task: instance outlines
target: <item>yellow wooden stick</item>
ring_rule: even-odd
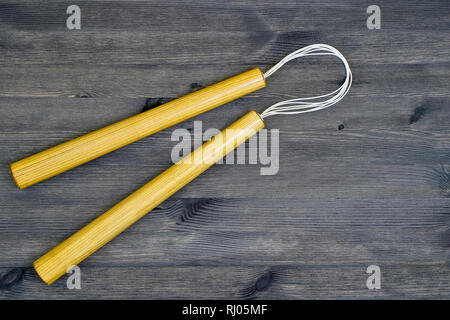
[[[264,127],[264,123],[262,119],[255,111],[251,111],[230,126],[174,165],[126,198],[33,263],[34,268],[45,283],[50,284],[67,272],[70,267],[78,264],[142,217],[202,173],[219,160]]]
[[[238,98],[256,90],[265,87],[265,79],[259,67],[248,71],[182,97],[142,113],[51,148],[11,164],[12,175],[17,186],[22,189],[66,171],[152,134]]]

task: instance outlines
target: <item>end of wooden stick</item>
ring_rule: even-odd
[[[18,180],[16,176],[15,165],[14,167],[15,163],[13,163],[10,165],[10,169],[12,177],[16,186],[20,189],[24,189],[26,187],[22,185],[21,185]]]
[[[48,285],[49,285],[54,281],[50,281],[44,278],[42,273],[40,273],[38,264],[38,260],[37,260],[33,262],[33,266],[36,272],[43,282],[47,284]]]

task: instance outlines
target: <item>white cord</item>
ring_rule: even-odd
[[[329,45],[323,44],[313,44],[295,51],[286,56],[279,62],[268,70],[264,75],[266,79],[274,73],[286,63],[294,59],[306,56],[331,55],[339,58],[344,64],[346,72],[346,77],[344,83],[336,90],[327,94],[318,96],[303,98],[299,98],[282,101],[275,104],[266,109],[260,116],[263,118],[273,115],[282,114],[298,114],[316,111],[327,108],[337,103],[346,95],[350,88],[352,83],[352,73],[349,65],[345,57],[335,48]]]

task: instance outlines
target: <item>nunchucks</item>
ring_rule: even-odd
[[[262,76],[255,76],[256,71],[250,71],[253,83],[252,88],[262,85],[263,81],[290,60],[304,56],[329,55],[337,57],[343,62],[346,72],[345,81],[338,89],[328,94],[314,97],[292,99],[276,103],[260,114],[255,111],[251,111],[188,155],[113,207],[34,262],[34,268],[45,283],[50,284],[67,272],[71,267],[78,264],[160,204],[202,173],[215,163],[264,127],[263,119],[275,115],[306,113],[316,111],[332,106],[342,99],[349,90],[352,82],[352,74],[346,58],[336,49],[330,46],[322,44],[316,44],[294,51],[270,69]],[[164,119],[172,124],[175,118],[165,111]],[[177,106],[171,110],[184,115],[184,109]],[[139,128],[144,129],[146,120],[139,124]],[[248,88],[248,82],[244,81],[241,86]],[[176,116],[177,121],[187,116]],[[142,120],[133,120],[129,125],[133,124]],[[167,125],[157,124],[158,129]],[[191,105],[190,110],[197,109]],[[230,88],[236,89],[233,83]],[[190,115],[198,111],[191,111]],[[104,133],[108,136],[109,131]],[[158,122],[164,121],[160,118]]]

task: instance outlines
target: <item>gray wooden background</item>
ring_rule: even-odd
[[[328,298],[450,298],[450,129],[449,95],[450,73],[450,3],[446,1],[241,1],[0,1],[0,299],[83,299],[87,298],[148,299],[256,298],[277,299]],[[142,140],[61,175],[24,190],[17,190],[10,176],[9,163],[137,113],[163,99],[172,99],[259,65],[264,70],[294,49],[318,42],[336,46],[349,59],[354,75],[354,85],[346,98],[334,108],[312,114],[267,118],[267,128],[280,128],[280,169],[277,176],[260,176],[260,165],[216,165],[81,264],[82,289],[67,290],[66,275],[49,287],[40,280],[31,267],[34,260],[171,165],[171,132],[176,128],[192,128],[193,119]],[[336,89],[343,79],[343,66],[327,56],[295,61],[269,79],[267,88],[195,118],[203,121],[204,128],[223,128],[253,108],[260,112],[270,104],[290,97],[316,95]],[[66,30],[66,7],[76,3],[81,9],[81,30]],[[366,8],[373,3],[381,7],[381,30],[366,29]],[[366,268],[373,264],[381,267],[381,290],[368,290]]]

